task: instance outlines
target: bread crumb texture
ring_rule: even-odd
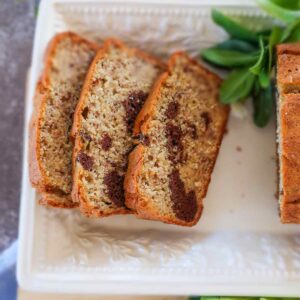
[[[74,190],[79,191],[82,211],[88,215],[94,215],[98,216],[116,213],[124,213],[126,209],[124,205],[124,196],[123,181],[127,166],[128,154],[133,147],[132,128],[136,117],[147,97],[160,70],[159,66],[141,55],[137,55],[134,50],[108,40],[101,52],[95,60],[92,73],[89,79],[87,90],[81,99],[80,108],[76,113],[78,117],[76,127],[76,139],[79,146],[75,154],[76,168],[76,185]],[[81,155],[85,155],[82,161]]]
[[[136,212],[142,216],[151,216],[150,218],[183,225],[193,225],[200,216],[202,208],[202,200],[205,195],[216,158],[221,138],[223,134],[229,110],[218,102],[218,92],[220,80],[183,54],[175,54],[170,60],[172,64],[168,74],[159,87],[159,92],[153,96],[156,104],[152,115],[142,127],[142,133],[149,140],[148,145],[144,144],[142,168],[138,176],[139,210]]]
[[[48,88],[45,103],[39,117],[39,124],[40,134],[39,138],[41,166],[47,177],[47,187],[49,191],[63,195],[67,195],[71,193],[72,185],[72,154],[73,144],[70,138],[70,132],[73,120],[74,111],[79,98],[82,86],[89,66],[96,52],[86,43],[75,41],[68,36],[59,41],[51,54],[48,77]]]

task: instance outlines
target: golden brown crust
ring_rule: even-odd
[[[91,64],[84,84],[81,93],[80,99],[76,108],[74,115],[74,120],[71,132],[73,139],[75,139],[75,144],[73,152],[73,179],[72,195],[73,201],[79,203],[79,207],[81,212],[85,215],[91,217],[101,217],[118,214],[130,214],[132,213],[129,209],[125,208],[117,208],[112,212],[108,213],[104,213],[95,208],[90,207],[88,203],[84,194],[84,189],[82,185],[78,182],[78,178],[80,178],[80,170],[74,166],[76,165],[76,158],[83,145],[80,139],[76,138],[77,133],[80,126],[80,118],[86,96],[90,89],[93,76],[96,65],[98,61],[102,59],[108,51],[112,44],[126,52],[131,56],[137,56],[146,61],[150,62],[155,65],[161,68],[165,69],[165,65],[161,61],[150,55],[138,49],[134,48],[130,48],[126,46],[123,42],[117,39],[113,38],[108,38],[104,43],[102,48],[98,51],[96,56]]]
[[[284,209],[281,212],[281,222],[285,224],[300,224],[300,218],[299,220],[300,210],[300,203],[298,202],[299,203],[293,202],[295,203],[285,203]]]
[[[281,221],[284,223],[300,223],[300,145],[300,94],[288,94],[283,96],[282,95],[281,114],[280,113],[281,131],[281,166],[282,174],[281,174],[283,190],[280,195]]]
[[[282,44],[277,46],[277,81],[282,93],[300,93],[300,74],[299,70],[300,62],[300,43],[296,43],[292,44]]]
[[[281,44],[277,45],[277,55],[288,54],[299,55],[300,53],[300,42],[295,42],[297,43],[285,44]]]
[[[64,208],[74,208],[78,206],[77,203],[74,203],[71,198],[70,195],[63,196],[59,196],[54,193],[50,193],[44,192],[41,194],[41,198],[39,200],[39,204],[45,206],[49,207]]]
[[[48,178],[41,166],[40,154],[38,150],[39,146],[40,129],[41,116],[46,104],[48,92],[50,87],[49,76],[51,66],[51,62],[55,53],[57,45],[66,38],[70,38],[77,43],[84,43],[94,50],[98,50],[99,46],[71,32],[64,32],[55,35],[49,43],[45,53],[44,62],[44,70],[37,84],[34,100],[34,104],[33,111],[30,122],[29,139],[29,174],[31,183],[38,191],[41,195],[40,204],[48,206],[67,208],[77,207],[77,204],[73,202],[70,195],[58,195],[54,192],[51,192],[51,189]]]
[[[139,191],[138,184],[138,178],[142,168],[144,147],[141,143],[131,152],[124,184],[125,194],[125,204],[136,213],[139,218],[154,220],[159,220],[165,223],[186,226],[192,226],[196,224],[201,216],[203,208],[202,202],[207,192],[210,180],[210,178],[205,190],[205,192],[200,202],[198,202],[198,209],[193,221],[187,222],[179,219],[175,219],[167,216],[162,217],[158,215],[149,203],[150,201]],[[170,58],[168,64],[168,70],[161,75],[156,82],[151,92],[136,120],[134,127],[134,136],[142,133],[146,136],[149,129],[149,122],[154,113],[155,108],[158,104],[161,87],[169,75],[175,63],[177,58],[183,56],[188,59],[189,63],[196,66],[209,77],[219,85],[221,83],[221,79],[217,75],[202,67],[196,60],[190,59],[186,53],[182,52],[175,52]],[[225,106],[223,111],[225,117],[223,126],[217,145],[215,154],[215,158],[217,157],[226,126],[229,113],[229,107]],[[215,165],[216,158],[214,162]]]
[[[165,223],[178,225],[190,227],[196,224],[201,216],[203,207],[201,203],[195,216],[194,220],[191,222],[187,222],[179,219],[175,219],[167,216],[162,217],[156,213],[154,208],[151,205],[149,200],[139,191],[137,181],[138,183],[138,177],[141,171],[143,158],[143,145],[139,145],[131,152],[129,159],[129,163],[124,183],[125,191],[126,206],[133,210],[137,217],[142,219],[155,220],[159,220]]]
[[[136,196],[139,194],[138,189],[137,179],[140,173],[142,166],[143,162],[143,158],[144,146],[140,144],[135,147],[135,148],[129,155],[129,161],[127,171],[125,176],[124,185],[126,204],[127,207],[134,210],[137,210],[139,199],[140,198]]]
[[[281,153],[278,153],[279,157],[281,173],[281,190],[279,194],[280,214],[282,223],[300,223],[300,134],[300,74],[299,70],[300,66],[300,42],[291,44],[282,44],[277,46],[277,82],[279,94],[278,105],[280,129],[280,137],[279,141],[280,145]]]

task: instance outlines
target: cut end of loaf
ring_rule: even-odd
[[[279,202],[280,214],[282,223],[300,223],[300,174],[299,170],[300,158],[300,72],[300,42],[293,44],[282,44],[277,47],[277,87],[278,91],[277,104],[277,137],[279,173]]]
[[[140,143],[139,150],[134,150],[129,160],[129,166],[126,176],[125,186],[126,196],[126,205],[135,211],[139,217],[162,221],[168,223],[190,226],[196,224],[202,212],[202,202],[206,193],[228,117],[228,108],[218,103],[218,92],[220,79],[183,53],[176,53],[170,58],[168,71],[161,76],[135,123],[135,132],[148,141],[147,145]]]

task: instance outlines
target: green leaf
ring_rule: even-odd
[[[258,30],[257,35],[262,35],[267,37],[271,34],[272,30],[273,29],[265,29],[260,31],[259,32]]]
[[[267,88],[270,83],[270,79],[269,74],[266,68],[264,68],[261,72],[258,77],[259,79],[260,86],[263,88]]]
[[[282,41],[283,35],[284,35],[283,28],[282,28],[278,26],[274,26],[272,29],[272,31],[270,33],[269,41],[269,45],[275,46],[277,44]]]
[[[283,34],[283,30],[279,27],[278,26],[274,26],[270,35],[268,47],[269,51],[269,63],[268,68],[269,72],[271,72],[273,63],[273,56],[274,48],[282,39]]]
[[[300,19],[299,19],[297,20],[296,20],[291,23],[287,26],[283,32],[282,37],[280,41],[281,42],[286,42],[295,30],[299,29],[300,27]]]
[[[255,52],[248,53],[232,50],[222,49],[215,47],[212,48],[209,48],[204,50],[202,53],[202,58],[207,61],[218,66],[231,68],[234,67],[241,67],[253,64],[257,59],[259,53]]]
[[[286,42],[291,43],[300,41],[300,26],[295,29],[294,30],[286,41]]]
[[[274,103],[273,95],[273,91],[272,84],[271,84],[265,89],[260,89],[259,93],[258,94],[253,96],[253,100],[254,110],[253,118],[255,123],[258,127],[262,127],[266,126],[272,116]]]
[[[259,40],[260,48],[260,54],[257,61],[256,62],[253,66],[249,69],[253,74],[258,75],[262,72],[263,69],[265,64],[266,54],[267,53],[264,44],[264,42],[261,36],[260,36]]]
[[[229,17],[220,12],[220,11],[213,9],[212,12],[212,18],[215,23],[223,28],[232,38],[236,39],[240,39],[244,41],[248,41],[255,44],[257,43],[257,35],[256,33],[241,25],[236,22]]]
[[[257,96],[259,93],[261,89],[261,86],[258,78],[256,77],[255,81],[254,82],[252,92],[253,96]]]
[[[300,1],[296,0],[272,0],[273,3],[284,8],[293,10],[293,9],[295,10],[300,9]]]
[[[294,42],[299,40],[300,30],[300,19],[291,23],[287,26],[283,32],[282,37],[280,41],[281,43],[286,42]]]
[[[228,296],[224,296],[220,297],[220,300],[259,300],[259,298],[257,297],[248,297],[236,296],[232,297]]]
[[[220,96],[221,102],[225,104],[234,103],[244,99],[249,95],[253,86],[254,81],[255,77],[252,73],[249,72],[248,68],[241,69],[237,69],[231,72],[227,78],[223,82],[220,89]]]
[[[269,58],[268,60],[269,53],[266,48],[263,40],[261,36],[260,39],[260,55],[255,65],[250,68],[249,71],[254,74],[258,76],[259,83],[261,87],[265,88],[269,85],[270,81],[269,74]]]
[[[260,297],[260,300],[283,300],[284,298],[270,297]],[[297,300],[295,298],[292,300]]]
[[[248,52],[253,52],[258,50],[257,47],[255,47],[251,44],[247,42],[240,40],[234,39],[230,39],[216,45],[216,48],[229,50],[233,50],[247,53]]]
[[[268,0],[256,0],[256,3],[263,9],[272,16],[286,23],[290,23],[299,19],[300,17],[300,11],[298,10],[294,10],[282,7],[282,6],[277,5],[274,1]]]

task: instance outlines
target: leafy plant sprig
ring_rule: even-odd
[[[256,125],[260,127],[266,126],[270,119],[274,110],[274,104],[273,95],[274,85],[272,76],[272,72],[275,62],[274,48],[277,44],[287,42],[294,42],[300,40],[300,1],[296,0],[291,1],[281,0],[257,0],[257,3],[272,16],[278,18],[286,24],[285,26],[275,26],[271,29],[256,32],[240,24],[228,16],[217,10],[212,10],[212,18],[215,23],[223,28],[229,34],[229,39],[210,48],[203,50],[201,54],[203,59],[212,64],[219,67],[232,70],[223,82],[220,92],[220,98],[223,103],[227,104],[231,104],[244,101],[250,96],[252,97],[254,110],[253,119]]]

